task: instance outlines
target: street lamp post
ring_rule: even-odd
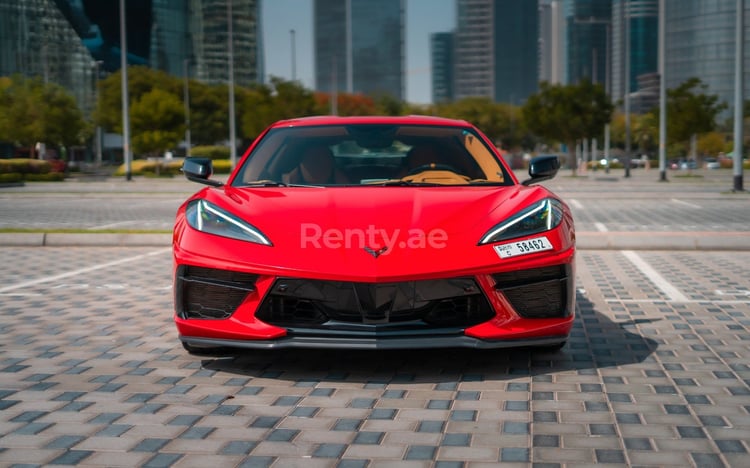
[[[100,107],[99,103],[100,101],[99,85],[100,67],[103,63],[102,61],[94,61],[94,81],[95,103],[96,124],[95,143],[96,165],[99,168],[102,164],[102,129],[100,123],[101,116],[99,115]]]
[[[189,91],[189,59],[185,58],[183,61],[184,81],[184,87],[183,91],[184,97],[185,129],[186,156],[191,157],[191,144],[190,121],[190,111],[189,102],[190,98]]]
[[[236,140],[235,117],[234,75],[233,33],[232,14],[232,0],[227,0],[228,44],[228,68],[229,100],[230,155],[231,167],[235,168],[237,156],[236,153]]]
[[[660,89],[659,93],[660,99],[659,134],[659,163],[660,181],[667,181],[666,172],[666,120],[667,116],[666,101],[666,79],[665,56],[666,34],[665,25],[666,27],[666,8],[665,4],[666,0],[659,0],[659,21],[658,44],[658,64],[660,76]]]
[[[125,165],[125,179],[128,181],[132,180],[131,162],[132,156],[130,146],[130,132],[129,109],[128,79],[127,68],[127,40],[125,10],[125,0],[119,0],[120,20],[121,63],[121,83],[122,105],[123,137],[123,153]]]
[[[291,41],[291,75],[292,81],[296,81],[296,46],[295,33],[295,29],[290,29]]]
[[[625,172],[624,177],[630,177],[631,151],[631,134],[630,111],[630,55],[631,51],[630,42],[630,6],[628,0],[624,0],[621,4],[624,11],[623,17],[624,23],[624,101],[625,123]]]
[[[744,31],[744,0],[736,0],[736,24],[735,69],[734,130],[733,184],[733,191],[744,191],[743,186],[743,135],[744,113],[743,87]]]
[[[574,22],[580,24],[597,24],[606,26],[605,49],[605,68],[604,85],[607,96],[611,96],[611,55],[612,41],[611,20],[607,19],[600,19],[593,17],[589,18],[575,18]],[[605,124],[604,133],[604,157],[606,161],[605,172],[609,174],[610,166],[610,137],[611,127],[609,122]],[[592,83],[597,84],[596,65],[596,50],[592,51]]]

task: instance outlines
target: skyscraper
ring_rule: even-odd
[[[605,85],[608,79],[608,63],[611,58],[608,53],[610,40],[609,36],[612,26],[612,0],[566,0],[565,11],[567,35],[567,82],[572,84],[584,79]]]
[[[566,39],[565,34],[565,23],[561,0],[540,0],[539,7],[539,80],[557,84],[561,84],[565,82],[566,75],[565,50]]]
[[[41,76],[44,80],[62,85],[73,94],[81,108],[88,113],[93,107],[96,68],[105,73],[117,71],[120,66],[119,0],[0,0],[0,76],[18,73],[28,76]],[[193,77],[209,83],[226,83],[228,77],[227,0],[127,0],[126,7],[128,54],[127,60],[130,65],[142,65],[161,70],[176,76],[183,76],[185,60],[190,60]],[[259,0],[232,0],[233,7],[235,83],[245,86],[261,80],[262,74],[259,33]]]
[[[191,36],[192,51],[194,59],[195,76],[198,80],[210,83],[226,83],[228,79],[228,23],[229,13],[227,0],[190,0]],[[259,62],[259,0],[232,0],[231,9],[235,83],[240,86],[246,86],[262,81],[262,66]]]
[[[93,107],[94,86],[93,79],[95,68],[95,63],[86,47],[82,43],[75,29],[52,0],[28,0],[21,2],[14,0],[0,0],[0,76],[8,76],[16,73],[28,76],[40,76],[46,82],[59,84],[68,90],[76,99],[82,109],[89,110]]]
[[[538,48],[539,20],[537,0],[458,0],[457,29],[455,51],[455,99],[473,96],[487,96],[498,102],[520,104],[531,94],[536,92],[538,84]]]
[[[629,37],[629,79],[628,88],[631,93],[638,91],[641,81],[637,78],[642,75],[657,73],[658,69],[658,0],[613,0],[612,9],[612,23],[613,27],[612,50],[611,90],[613,99],[623,99],[625,92],[625,56],[626,50],[625,37]]]
[[[338,92],[361,93],[371,95],[389,95],[398,99],[404,99],[404,35],[405,13],[404,0],[382,0],[375,2],[367,0],[314,0],[314,14],[315,88],[324,92]]]
[[[707,84],[709,93],[718,95],[720,99],[730,105],[725,116],[731,115],[734,98],[735,48],[735,22],[737,13],[735,0],[714,0],[710,2],[698,0],[682,0],[678,2],[666,1],[666,86],[673,89],[692,77],[697,77]],[[750,96],[750,61],[747,56],[750,51],[750,21],[745,20],[744,37],[744,97]],[[745,1],[745,18],[750,18],[750,2]]]
[[[454,34],[449,32],[433,33],[430,37],[431,71],[432,91],[432,102],[436,103],[445,102],[449,102],[453,100],[453,60]]]
[[[152,0],[152,21],[150,33],[149,64],[152,68],[160,69],[172,75],[181,76],[184,72],[184,60],[192,58],[192,48],[190,26],[190,12],[189,3],[179,0]]]

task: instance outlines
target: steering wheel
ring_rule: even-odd
[[[410,170],[407,174],[409,176],[417,174],[426,171],[448,171],[452,172],[456,174],[462,174],[459,170],[452,166],[447,164],[435,163],[431,163],[418,166]]]

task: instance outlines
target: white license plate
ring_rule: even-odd
[[[500,258],[506,258],[534,253],[553,249],[553,247],[549,240],[544,236],[540,237],[518,241],[500,245],[495,245],[494,248]]]

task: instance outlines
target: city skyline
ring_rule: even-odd
[[[265,50],[265,78],[276,76],[286,79],[292,79],[292,42],[294,42],[295,68],[296,79],[304,86],[310,89],[315,89],[315,81],[313,23],[313,0],[275,0],[262,2],[261,15],[263,22],[263,39]],[[431,33],[451,31],[455,28],[455,0],[406,0],[405,89],[405,101],[415,104],[427,104],[431,102],[431,83],[429,41]]]

